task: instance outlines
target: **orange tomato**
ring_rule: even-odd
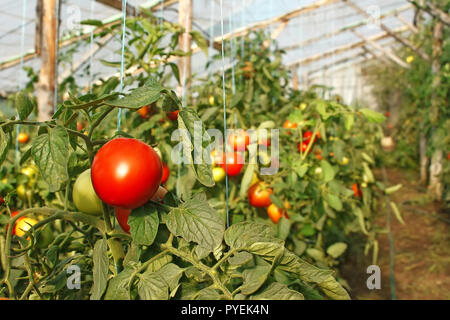
[[[292,129],[297,127],[297,124],[292,122],[288,120],[286,120],[283,125],[283,128],[288,129]]]
[[[283,210],[282,210],[275,205],[276,204],[271,204],[267,209],[267,213],[270,219],[276,224],[278,223],[281,218],[283,214]]]
[[[24,132],[20,133],[19,132],[18,139],[19,143],[25,143],[29,141],[29,135],[26,133],[22,133]]]
[[[362,197],[362,192],[360,188],[359,188],[357,183],[354,183],[352,187],[353,191],[355,197]]]

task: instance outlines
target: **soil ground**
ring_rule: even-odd
[[[440,204],[429,200],[423,187],[419,186],[417,174],[396,169],[386,169],[386,175],[390,185],[403,184],[402,189],[390,196],[391,200],[395,201],[399,207],[406,225],[401,225],[392,214],[391,225],[395,255],[395,291],[396,299],[403,300],[411,300],[450,299],[450,214],[442,210]],[[366,285],[366,280],[370,275],[366,273],[367,266],[371,265],[371,258],[363,256],[362,245],[347,254],[347,259],[341,268],[341,274],[347,281],[352,289],[350,293],[353,299],[392,299],[390,276],[390,250],[388,234],[380,234],[378,238],[379,246],[379,255],[378,264],[381,270],[382,278],[380,290],[369,290]],[[374,224],[382,228],[386,228],[386,210],[380,210]],[[382,182],[382,174],[379,170],[376,174]]]

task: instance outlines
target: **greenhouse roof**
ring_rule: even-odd
[[[306,74],[310,75],[321,70],[341,65],[358,63],[374,55],[389,54],[389,47],[399,44],[386,32],[386,28],[394,32],[404,33],[415,31],[412,23],[414,12],[412,5],[405,0],[310,0],[223,0],[223,22],[224,34],[234,33],[239,35],[249,27],[266,30],[272,34],[281,49],[286,49],[284,64],[295,67],[300,78]],[[24,72],[19,72],[21,65],[20,57],[24,56],[23,65],[39,69],[40,61],[34,54],[34,37],[36,25],[36,8],[37,0],[4,0],[0,6],[0,18],[3,22],[0,28],[0,45],[2,53],[0,57],[0,92],[10,92],[16,90],[25,80]],[[61,21],[60,28],[60,52],[64,52],[69,39],[81,34],[89,34],[94,27],[80,25],[80,21],[87,19],[94,19],[106,22],[121,19],[121,10],[101,3],[116,1],[62,0],[60,10]],[[220,0],[193,0],[193,29],[201,31],[206,37],[221,39],[221,25]],[[178,22],[177,1],[166,1],[164,6],[158,5],[160,1],[130,0],[127,4],[134,8],[153,8],[155,15],[174,22]],[[94,54],[93,74],[100,76],[107,76],[113,73],[110,67],[106,67],[97,61],[103,59],[117,60],[119,56],[118,50],[120,43],[112,40]],[[70,73],[75,64],[86,55],[87,48],[74,54],[72,61],[60,61],[58,75]],[[193,57],[193,73],[202,73],[206,59],[204,53],[198,52]],[[368,17],[354,7],[352,3],[367,13]]]

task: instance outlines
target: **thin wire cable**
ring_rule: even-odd
[[[93,51],[94,31],[95,28],[93,26],[90,35],[90,50],[91,54],[89,60],[89,76],[90,74],[89,83],[89,90],[92,95],[93,70],[92,72],[93,66]],[[93,17],[93,13],[95,4],[95,0],[91,0],[90,7],[90,18],[92,21]]]
[[[234,61],[234,57],[235,51],[234,53],[233,37],[230,37],[230,44],[231,58],[232,78],[232,92],[234,96],[236,90],[235,85],[235,74]],[[232,18],[234,11],[234,0],[231,0],[231,9],[232,7],[229,17],[229,33],[232,33],[233,31],[234,26],[233,25],[233,18]]]
[[[225,73],[225,69],[224,46],[224,34],[223,11],[223,0],[220,0],[220,5],[221,27],[221,46],[222,64],[223,98],[223,104],[224,126],[224,134],[225,140],[227,137],[227,125],[226,104]],[[224,145],[225,159],[225,170],[226,176],[225,174],[226,200],[226,224],[228,229],[230,224],[229,213],[229,205],[228,182],[227,162],[226,149],[226,144]]]
[[[55,113],[57,109],[58,95],[58,63],[59,31],[59,27],[60,5],[60,0],[56,0],[56,6],[55,11],[56,9],[55,17],[56,21],[55,22],[55,38],[56,42],[55,49],[55,66],[54,64],[55,73],[54,82],[55,80],[54,87],[54,94],[53,101],[54,107],[54,111]]]
[[[126,23],[126,14],[127,0],[122,0],[122,11],[123,19],[122,38],[121,59],[120,79],[119,92],[122,93],[123,91],[123,87],[124,67],[124,57],[125,43]],[[118,114],[117,125],[117,131],[120,131],[121,125],[122,108],[119,108]]]
[[[210,58],[209,75],[211,75],[213,70],[212,61],[213,63],[213,58],[212,53],[213,53],[214,33],[214,19],[215,5],[215,1],[211,1],[210,20],[210,34],[209,53],[211,54]]]
[[[159,20],[160,32],[162,29],[162,25],[164,18],[164,1],[162,1],[161,4],[160,12],[161,16]]]
[[[24,55],[25,35],[25,31],[26,25],[24,22],[26,18],[27,4],[27,0],[22,0],[22,20],[21,41],[21,51],[20,66],[18,83],[19,87],[19,91],[23,89],[23,78],[22,80],[23,75]],[[16,134],[15,155],[15,164],[17,168],[19,161],[20,150],[19,149],[19,139],[18,139],[20,131],[20,125],[17,125],[16,130]]]

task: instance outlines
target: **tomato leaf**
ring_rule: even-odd
[[[335,300],[350,300],[350,298],[347,292],[342,286],[334,277],[330,275],[326,280],[320,283],[319,282],[319,286],[324,292],[327,296]]]
[[[270,273],[271,268],[269,264],[265,266],[256,266],[252,268],[244,270],[242,274],[243,276],[243,283],[241,287],[241,293],[245,295],[250,295],[257,291],[266,281]]]
[[[45,181],[47,182],[50,192],[54,192],[60,190],[62,185],[63,185],[69,180],[68,171],[69,138],[66,130],[62,126],[58,126],[52,129],[48,128],[48,133],[42,134],[34,139],[32,146],[33,159],[39,169],[40,173]]]
[[[197,45],[204,53],[207,57],[208,55],[208,45],[206,40],[200,32],[196,30],[192,30],[194,31],[190,31],[190,33],[192,37],[192,39]]]
[[[18,112],[19,117],[21,120],[25,120],[30,114],[33,110],[34,109],[34,105],[29,96],[26,92],[22,91],[21,91],[16,94],[15,99],[15,105]]]
[[[192,241],[197,243],[203,248],[208,249],[211,253],[222,241],[225,227],[223,220],[216,210],[210,207],[205,194],[201,193],[195,195],[191,200],[187,201],[177,208],[173,208],[168,215],[166,221],[166,225],[170,232],[177,236],[180,236],[187,241],[191,242]]]
[[[204,152],[208,145],[210,138],[207,132],[206,132],[198,115],[193,108],[183,108],[178,115],[178,122],[186,160],[191,166],[196,176],[197,180],[205,186],[210,187],[215,186],[212,173],[212,167],[209,160],[210,155]]]
[[[175,290],[182,275],[184,270],[172,263],[170,263],[163,266],[162,268],[155,272],[146,272],[139,277],[138,290],[139,297],[143,300],[169,300],[169,292]]]
[[[267,287],[264,291],[256,295],[250,297],[251,300],[304,300],[304,296],[299,292],[290,289],[285,285],[280,283],[274,282]]]
[[[337,211],[341,211],[343,209],[343,205],[339,197],[333,194],[329,193],[328,192],[325,196],[325,198],[327,202],[331,207]]]
[[[128,219],[128,223],[130,227],[130,232],[132,236],[134,243],[140,245],[144,245],[148,246],[152,244],[156,237],[158,231],[159,223],[159,218],[157,210],[152,204],[147,204],[134,210],[133,209]]]
[[[327,248],[327,254],[336,259],[337,258],[343,254],[346,250],[347,248],[347,244],[343,242],[338,242],[331,245]]]
[[[241,266],[249,262],[253,259],[253,255],[245,251],[240,252],[236,253],[233,256],[228,259],[228,261],[231,265],[240,266]]]
[[[107,104],[112,106],[133,109],[138,109],[144,106],[152,104],[158,100],[165,89],[157,80],[152,78],[142,87],[136,88],[124,97],[107,102]]]
[[[228,228],[225,232],[224,239],[227,245],[234,249],[244,248],[248,248],[253,244],[259,242],[270,242],[272,241],[276,244],[281,244],[284,242],[276,237],[272,228],[265,224],[245,221],[240,223],[234,224]]]
[[[108,246],[106,240],[100,239],[95,243],[93,253],[93,283],[92,294],[90,298],[92,300],[100,300],[107,286],[107,281],[109,266],[109,261],[107,251]]]
[[[325,160],[321,160],[321,166],[323,174],[323,180],[326,182],[332,181],[334,179],[335,173],[335,172],[333,168],[330,164],[330,163]]]
[[[5,134],[5,133],[3,130],[3,128],[0,128],[0,164],[2,164],[6,157],[10,144],[11,138],[10,140],[10,135]]]
[[[131,276],[135,270],[132,268],[127,267],[121,272],[116,276],[109,281],[107,289],[104,298],[106,300],[130,300],[129,289],[128,283]]]
[[[374,111],[370,109],[365,108],[359,110],[367,119],[369,121],[375,123],[383,123],[386,119],[386,117],[382,114],[378,112]]]

